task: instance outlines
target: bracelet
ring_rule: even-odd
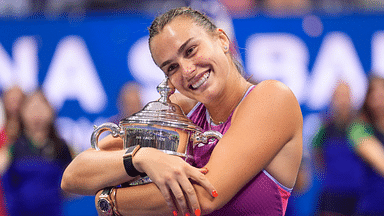
[[[117,207],[116,197],[117,191],[118,188],[115,187],[111,190],[113,190],[112,193],[111,199],[113,208],[113,211],[114,215],[119,216],[120,216],[122,215],[118,212]]]

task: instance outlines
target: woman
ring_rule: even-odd
[[[24,99],[25,99],[25,95],[21,88],[15,85],[6,91],[4,93],[3,98],[5,113],[5,129],[7,137],[7,141],[8,145],[9,145],[13,144],[20,134],[21,130],[20,125],[21,127],[20,113],[21,105]]]
[[[54,113],[51,107],[41,91],[37,91],[27,97],[22,104],[20,112],[21,116],[22,130],[20,136],[13,145],[8,147],[8,153],[6,158],[8,167],[3,177],[3,186],[8,213],[11,215],[62,215],[61,206],[63,200],[62,193],[60,189],[60,181],[65,168],[70,162],[72,158],[69,149],[64,141],[59,138],[54,127]]]
[[[348,132],[348,128],[356,116],[351,103],[351,92],[348,84],[343,81],[339,81],[334,91],[331,103],[330,108],[325,116],[324,122],[319,131],[316,135],[313,141],[314,147],[313,152],[315,169],[318,180],[321,183],[320,194],[317,205],[317,215],[354,215],[363,184],[364,168],[364,163],[351,147]]]
[[[168,77],[170,82],[181,94],[172,95],[171,101],[180,105],[189,118],[205,130],[217,130],[224,134],[219,142],[201,147],[196,147],[193,151],[196,168],[188,164],[179,157],[171,156],[152,148],[140,148],[132,159],[133,166],[139,173],[144,172],[155,182],[153,184],[115,189],[113,195],[116,195],[114,205],[120,214],[139,215],[193,214],[240,215],[283,215],[290,193],[290,188],[294,186],[302,154],[302,116],[298,102],[288,87],[277,81],[265,81],[253,86],[241,74],[238,66],[229,51],[229,40],[224,31],[211,23],[208,18],[199,12],[188,8],[176,8],[155,19],[150,28],[149,44],[153,59]],[[132,179],[123,168],[122,156],[126,150],[116,150],[117,146],[122,146],[121,139],[109,137],[101,141],[100,146],[105,150],[97,151],[91,149],[81,153],[68,167],[63,175],[62,188],[70,192],[88,194],[96,193],[96,202],[101,192],[100,189],[121,184]],[[202,175],[203,168],[208,170],[207,175]]]
[[[358,215],[384,215],[384,206],[382,202],[384,198],[384,78],[376,76],[372,76],[370,80],[367,95],[361,111],[360,116],[351,126],[349,133],[349,136],[358,155],[368,164],[365,175],[362,196],[358,204],[357,209]]]

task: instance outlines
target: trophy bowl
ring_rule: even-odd
[[[142,147],[150,147],[155,148],[168,154],[182,157],[184,160],[193,159],[191,153],[194,146],[201,143],[206,144],[210,138],[220,139],[223,135],[216,131],[204,131],[187,118],[182,109],[176,104],[170,102],[169,97],[175,90],[168,85],[168,79],[166,78],[157,86],[157,90],[161,96],[159,100],[150,102],[140,111],[132,115],[121,120],[118,125],[111,123],[105,123],[99,126],[95,126],[94,130],[91,137],[91,146],[97,150],[100,150],[98,146],[99,135],[105,131],[110,131],[113,137],[121,137],[123,141],[123,149],[127,149],[131,146],[138,145]],[[132,185],[151,182],[147,176],[140,179],[130,184]]]

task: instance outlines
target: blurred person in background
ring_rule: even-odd
[[[357,215],[384,215],[384,207],[383,203],[384,197],[384,78],[376,76],[371,76],[366,97],[358,119],[352,124],[349,135],[351,141],[356,152],[368,165],[365,170],[365,176],[362,196],[357,207]]]
[[[264,9],[265,9],[267,13],[277,16],[291,15],[294,14],[302,14],[307,13],[312,10],[312,1],[308,0],[265,0],[263,1]]]
[[[19,86],[15,85],[4,92],[2,96],[3,103],[2,110],[2,124],[0,128],[0,192],[1,196],[0,205],[0,215],[2,215],[2,212],[6,215],[4,195],[3,172],[4,173],[8,167],[8,163],[9,159],[8,151],[9,149],[20,135],[21,127],[21,123],[20,108],[22,103],[25,98],[25,94],[24,93]]]
[[[120,120],[129,116],[141,110],[143,106],[142,97],[141,99],[142,88],[139,83],[133,82],[126,82],[120,90],[117,102],[117,106],[119,113],[116,115],[111,117],[111,121],[116,124],[118,124]]]
[[[9,145],[15,142],[15,140],[19,137],[21,130],[21,120],[20,113],[21,105],[25,97],[25,95],[21,88],[15,85],[6,91],[5,91],[3,95],[3,99],[5,114],[5,121],[4,125],[7,138],[7,144]]]
[[[63,195],[60,186],[61,177],[64,170],[71,161],[71,157],[70,150],[65,142],[57,134],[54,125],[55,115],[53,110],[43,94],[41,90],[39,90],[26,97],[20,109],[22,124],[22,133],[13,145],[8,145],[5,164],[7,168],[4,173],[3,178],[3,185],[8,214],[12,216],[15,215],[62,215],[61,210],[61,206],[63,199]]]
[[[355,116],[354,110],[352,110],[351,97],[351,91],[348,84],[343,81],[339,81],[334,91],[329,109],[326,113],[324,122],[319,131],[316,135],[313,143],[314,147],[313,151],[315,170],[315,174],[320,183],[318,203],[317,204],[317,215],[354,215],[357,203],[360,197],[362,186],[364,163],[352,149],[348,136],[348,128]]]

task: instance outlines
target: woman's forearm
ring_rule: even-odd
[[[115,186],[131,180],[134,178],[128,176],[124,168],[122,155],[123,156],[125,150],[109,151],[97,151],[93,149],[90,149],[83,152],[76,157],[66,169],[63,175],[61,186],[63,190],[72,193],[87,195],[93,195],[102,188],[109,186]]]
[[[118,212],[122,215],[174,215],[174,211],[176,211],[177,215],[185,215],[185,212],[180,212],[176,209],[170,209],[167,204],[159,189],[154,183],[148,184],[123,188],[118,188],[116,191],[115,203]],[[199,199],[201,208],[201,212],[204,214],[212,211],[212,209],[208,208],[210,202],[213,200],[207,192],[202,188],[196,185],[195,185]],[[101,190],[96,194],[95,201],[97,203]],[[190,215],[194,215],[194,210],[190,209]]]

